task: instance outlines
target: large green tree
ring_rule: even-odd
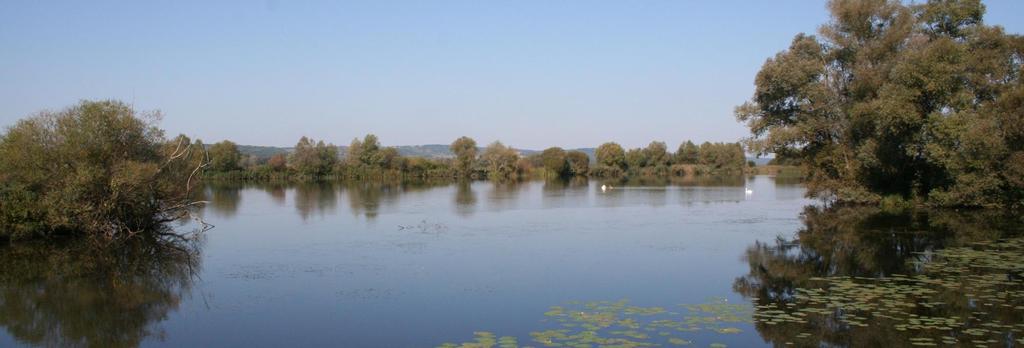
[[[242,156],[238,149],[236,144],[230,141],[226,140],[212,145],[208,150],[210,161],[210,169],[214,171],[225,172],[241,169],[241,164]]]
[[[626,151],[624,157],[627,170],[632,171],[632,174],[637,174],[639,170],[647,165],[647,159],[643,150],[639,148],[633,148]]]
[[[392,169],[400,167],[400,157],[396,149],[392,147],[382,147],[377,137],[372,134],[367,134],[361,142],[359,139],[354,139],[348,149],[346,156],[346,162],[351,169],[374,170]]]
[[[570,174],[576,176],[584,176],[588,175],[590,158],[587,154],[581,151],[574,150],[567,153],[567,160]]]
[[[595,150],[595,153],[597,164],[610,167],[623,168],[625,164],[625,152],[621,146],[614,142],[608,142],[601,145]]]
[[[674,155],[674,163],[679,164],[697,164],[699,160],[699,150],[698,146],[691,141],[687,140],[686,142],[681,143]]]
[[[337,163],[338,157],[337,147],[332,144],[327,144],[322,141],[317,141],[303,136],[296,145],[294,150],[287,162],[293,168],[301,175],[317,177],[330,174],[335,163]]]
[[[496,141],[485,148],[481,158],[485,163],[488,169],[488,176],[493,180],[508,180],[517,179],[519,172],[518,162],[519,160],[519,155],[517,151],[504,145],[500,141]]]
[[[569,169],[566,152],[561,147],[551,147],[541,152],[541,162],[546,171],[555,176],[565,176],[569,174]]]
[[[181,136],[169,141],[164,138],[164,133],[151,122],[160,115],[139,115],[129,105],[116,101],[84,101],[58,112],[44,112],[18,122],[0,136],[0,237],[23,237],[61,233],[101,237],[108,240],[162,231],[165,222],[172,221],[188,213],[190,193],[196,184],[205,159],[201,144],[193,144],[187,137]]]
[[[742,147],[739,143],[716,143],[706,142],[700,145],[698,156],[698,163],[702,166],[702,170],[708,173],[741,173],[746,165],[745,153]]]
[[[471,138],[463,136],[454,141],[449,147],[451,151],[455,156],[455,170],[457,175],[463,177],[468,177],[472,175],[477,158],[477,143]]]
[[[1024,192],[1021,180],[1024,145],[1024,89],[1020,77],[1024,44],[1021,36],[1006,34],[1002,28],[983,24],[984,7],[978,0],[935,0],[910,5],[894,0],[834,0],[827,3],[832,20],[820,29],[820,36],[797,35],[788,49],[767,60],[755,80],[756,88],[753,99],[736,109],[737,117],[752,129],[751,148],[798,159],[807,167],[809,195],[853,202],[878,202],[884,196],[896,196],[943,206],[993,206],[1020,205]]]
[[[667,151],[667,146],[664,142],[654,141],[642,150],[645,158],[646,166],[667,166],[670,161],[670,157]]]

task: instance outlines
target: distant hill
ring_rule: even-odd
[[[449,149],[449,145],[437,144],[428,144],[426,145],[411,145],[397,146],[395,147],[400,155],[406,157],[438,158],[443,158],[452,157],[453,155]]]
[[[266,146],[242,145],[236,145],[240,153],[247,156],[251,155],[260,158],[268,158],[281,153],[287,154],[293,151],[293,148]]]

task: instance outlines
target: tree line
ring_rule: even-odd
[[[589,176],[607,178],[619,178],[637,176],[681,176],[703,174],[740,174],[748,165],[743,148],[739,143],[704,143],[699,146],[690,141],[684,142],[675,153],[669,152],[664,142],[653,142],[646,147],[626,150],[613,141],[598,146],[593,166],[590,156],[581,151],[550,147],[538,153],[524,156],[520,152],[500,142],[491,143],[481,150],[474,139],[463,136],[450,143],[451,158],[429,158],[401,156],[395,148],[382,146],[375,135],[370,134],[361,139],[354,139],[344,153],[335,145],[302,137],[290,153],[261,158],[243,156],[236,144],[230,141],[219,142],[209,147],[210,171],[209,176],[216,178],[254,179],[285,179],[294,178],[317,179],[444,178],[470,178],[498,180],[512,180],[530,177],[560,177]]]
[[[643,148],[624,150],[619,144],[612,142],[602,144],[595,150],[596,164],[591,171],[592,175],[600,177],[639,176],[682,176],[698,174],[733,174],[742,173],[748,164],[743,147],[738,143],[716,143],[706,142],[698,146],[691,141],[686,141],[681,144],[675,153],[668,152],[665,142],[655,141]]]
[[[528,157],[498,141],[479,149],[474,139],[462,136],[451,143],[452,157],[435,159],[401,156],[395,148],[382,146],[373,134],[352,141],[343,155],[334,144],[302,137],[291,152],[262,159],[243,156],[234,142],[224,141],[207,146],[200,140],[181,135],[169,138],[152,122],[160,118],[159,113],[138,113],[127,104],[117,101],[84,101],[57,112],[43,112],[19,121],[0,135],[0,238],[63,234],[85,234],[107,241],[118,241],[141,233],[177,239],[164,224],[191,215],[196,199],[193,189],[204,179],[388,179],[485,178],[502,181],[542,176],[547,177],[595,176],[606,177],[681,174],[743,170],[743,149],[737,144],[685,143],[676,154],[667,153],[663,142],[655,142],[645,148],[625,151],[616,143],[605,143],[598,149],[596,165],[592,166],[587,153],[553,147]]]

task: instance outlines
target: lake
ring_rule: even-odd
[[[1019,216],[988,212],[882,212],[871,208],[831,207],[804,198],[805,188],[799,180],[756,176],[621,183],[579,179],[563,181],[429,183],[209,184],[202,194],[209,203],[198,214],[214,227],[183,247],[190,257],[141,241],[125,245],[120,253],[90,253],[76,243],[19,243],[0,249],[0,288],[0,346],[193,347],[271,347],[294,346],[376,347],[429,347],[467,343],[482,346],[767,346],[791,344],[797,346],[1024,345],[1024,247]],[[183,222],[176,229],[191,230],[196,224]]]

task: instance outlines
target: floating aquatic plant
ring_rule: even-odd
[[[701,331],[710,334],[736,334],[743,331],[734,325],[752,323],[753,308],[748,304],[729,303],[724,299],[712,299],[709,303],[680,305],[677,310],[670,311],[663,307],[645,307],[629,305],[628,300],[583,302],[574,301],[561,306],[553,306],[543,315],[559,324],[557,328],[530,333],[534,345],[548,347],[648,347],[671,345],[675,346],[692,345],[695,338],[680,336],[693,332]],[[456,345],[449,342],[441,347],[481,347],[481,343],[493,342],[478,332],[474,341]]]
[[[979,243],[919,253],[910,262],[909,268],[918,272],[912,275],[894,274],[877,278],[839,276],[810,278],[786,297],[760,302],[754,316],[762,335],[773,335],[765,332],[773,331],[782,339],[816,345],[823,340],[848,337],[839,341],[873,338],[894,345],[926,346],[957,345],[991,346],[1024,335],[1024,277],[1024,238]],[[786,332],[802,332],[793,338]],[[817,330],[819,337],[805,331]]]
[[[1024,237],[929,251],[917,254],[909,265],[914,274],[893,274],[877,277],[834,276],[805,278],[785,296],[768,299],[750,298],[755,304],[729,302],[724,299],[713,299],[705,303],[663,307],[645,307],[630,305],[628,300],[586,302],[572,301],[544,312],[547,322],[557,327],[531,333],[529,345],[547,347],[638,347],[699,345],[725,347],[722,343],[698,342],[709,337],[722,337],[743,333],[745,325],[755,324],[763,337],[778,336],[778,343],[797,346],[844,345],[933,346],[969,346],[984,347],[1014,343],[1024,345]],[[513,337],[496,339],[493,334],[478,332],[472,341],[459,345],[447,344],[443,347],[514,347],[520,343]]]

